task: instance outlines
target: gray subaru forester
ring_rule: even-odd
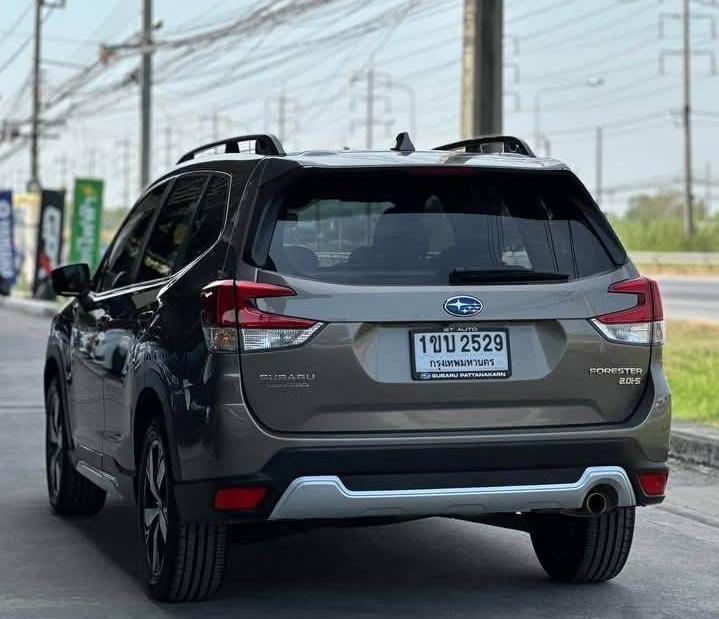
[[[271,135],[240,136],[203,146],[185,154],[175,168],[148,187],[128,215],[94,275],[85,264],[66,265],[52,272],[55,292],[72,298],[53,320],[44,375],[47,410],[46,456],[49,502],[60,515],[94,514],[110,493],[135,502],[146,583],[151,596],[164,601],[197,601],[215,595],[222,581],[230,530],[243,539],[321,526],[388,523],[442,516],[528,531],[542,567],[555,581],[602,582],[619,574],[631,549],[636,507],[662,502],[666,488],[671,396],[662,370],[663,316],[658,284],[638,273],[600,210],[574,174],[558,161],[537,158],[521,140],[506,136],[483,137],[418,152],[402,133],[388,151],[316,151],[287,154]]]

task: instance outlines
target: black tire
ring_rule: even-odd
[[[620,573],[628,557],[632,543],[635,520],[635,507],[625,507],[616,509],[597,517],[581,517],[558,514],[537,514],[532,517],[530,528],[532,543],[540,563],[551,579],[563,582],[582,583],[602,582],[613,578]]]
[[[225,525],[210,523],[184,523],[180,521],[174,498],[172,472],[169,463],[166,437],[161,423],[155,419],[146,432],[138,472],[138,519],[143,552],[144,573],[146,586],[151,597],[161,602],[191,602],[207,600],[215,595],[220,588],[224,576],[227,546],[227,529]]]
[[[104,505],[106,498],[106,492],[81,475],[74,469],[68,453],[69,442],[61,396],[57,379],[52,379],[46,393],[46,441],[45,445],[47,486],[50,505],[56,514],[65,516],[78,515],[88,516],[96,514]]]

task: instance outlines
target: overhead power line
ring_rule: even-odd
[[[561,8],[565,10],[568,5],[576,3],[579,0],[557,0],[551,4],[538,7],[524,13],[515,16],[507,17],[505,24],[513,24],[517,22],[536,17],[540,15],[544,15],[551,11]]]
[[[630,35],[626,32],[616,32],[615,26],[629,24],[638,17],[647,17],[649,4],[658,6],[662,0],[655,0],[651,4],[645,0],[639,4],[640,6],[631,12],[618,15],[612,15],[609,20],[588,24],[588,28],[582,29],[571,35],[564,35],[546,43],[523,45],[523,52],[542,52],[552,49],[559,49],[565,53],[567,49],[567,45],[580,40],[584,48],[593,37],[599,37],[603,46],[615,39],[625,39]],[[639,31],[655,29],[655,24],[651,22],[646,22]]]
[[[671,119],[671,110],[664,110],[620,119],[610,122],[605,122],[601,123],[602,128],[606,131],[623,128],[644,122],[663,118],[669,120]],[[564,136],[579,135],[587,133],[593,133],[596,129],[596,124],[577,127],[566,128],[554,130],[549,130],[545,131],[553,136]]]
[[[2,74],[4,70],[11,66],[17,58],[27,47],[33,39],[33,35],[31,33],[16,49],[13,53],[10,54],[6,60],[0,67],[0,74]],[[9,29],[10,32],[14,31],[30,12],[33,7],[33,2],[30,3]]]
[[[601,7],[597,8],[594,3],[595,9],[574,17],[544,27],[528,33],[523,34],[522,39],[524,41],[541,37],[547,34],[556,34],[559,29],[570,27],[583,22],[595,16],[605,14],[609,11],[619,9],[622,5],[618,3],[607,6],[603,2]],[[564,1],[564,5],[568,4]]]

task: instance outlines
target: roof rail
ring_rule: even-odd
[[[459,141],[437,147],[433,150],[457,150],[464,149],[465,152],[470,153],[488,154],[503,153],[519,154],[529,157],[535,157],[535,155],[529,146],[521,139],[513,136],[503,135],[489,135],[472,138]],[[485,145],[501,145],[502,150],[491,149],[489,148],[485,149]]]
[[[245,142],[255,141],[255,153],[259,155],[270,155],[283,156],[286,154],[281,143],[276,136],[269,134],[251,134],[224,139],[203,145],[185,153],[178,161],[177,164],[192,160],[197,154],[214,148],[220,146],[225,146],[225,153],[240,153],[239,144]]]

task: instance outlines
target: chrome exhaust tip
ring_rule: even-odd
[[[607,510],[609,505],[607,498],[603,492],[599,491],[590,491],[587,496],[584,503],[584,510],[591,515],[598,516],[604,514]]]

